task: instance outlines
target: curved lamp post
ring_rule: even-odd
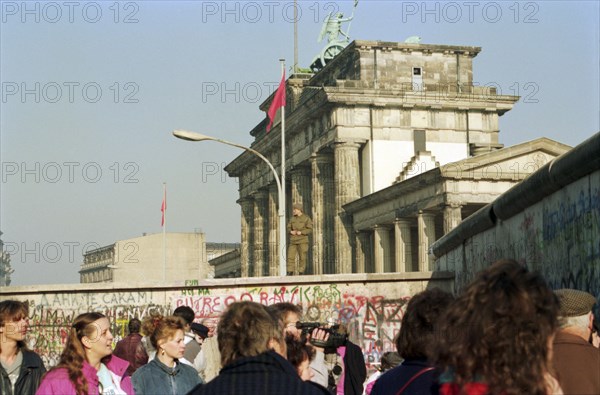
[[[278,194],[279,239],[280,246],[279,249],[279,272],[280,276],[286,276],[286,260],[285,256],[286,248],[286,235],[285,208],[285,196],[283,187],[279,176],[270,161],[263,155],[259,152],[251,148],[217,138],[194,132],[183,130],[174,130],[173,135],[178,138],[189,141],[213,141],[239,148],[249,152],[257,156],[261,159],[268,165],[274,176],[277,186]]]

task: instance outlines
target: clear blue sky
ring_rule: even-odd
[[[0,64],[2,86],[0,151],[2,166],[0,229],[12,255],[13,285],[78,282],[82,248],[107,245],[115,241],[160,231],[162,182],[168,183],[168,230],[176,232],[204,231],[209,242],[235,242],[240,240],[240,213],[236,180],[228,178],[222,167],[240,153],[237,149],[209,142],[192,144],[177,140],[169,134],[176,128],[186,128],[249,146],[252,140],[249,131],[266,116],[257,107],[272,91],[280,76],[279,57],[293,64],[293,1],[218,2],[182,1],[84,2],[64,3],[1,1]],[[500,142],[507,146],[544,136],[574,146],[599,130],[599,1],[410,2],[361,0],[350,28],[351,39],[402,41],[412,35],[422,36],[422,43],[481,46],[483,51],[474,59],[474,82],[497,85],[502,93],[522,95],[522,100],[500,119]],[[306,68],[323,45],[317,41],[323,18],[332,10],[351,14],[353,2],[299,1],[299,63]]]

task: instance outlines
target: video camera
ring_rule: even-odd
[[[330,334],[326,342],[318,339],[310,338],[310,343],[317,347],[326,348],[337,348],[345,345],[349,335],[338,332],[339,325],[335,325],[329,326],[325,323],[313,322],[296,322],[296,328],[302,331],[302,336],[305,337],[313,332],[313,330],[319,328]]]

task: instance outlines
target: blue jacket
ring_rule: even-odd
[[[193,367],[177,362],[173,368],[168,367],[156,357],[152,361],[136,370],[132,377],[133,384],[136,395],[153,395],[157,394],[166,395],[184,395],[198,384],[201,383],[198,373]]]
[[[394,395],[414,376],[425,369],[430,367],[426,360],[416,359],[407,359],[400,365],[387,371],[379,377],[372,388],[371,395]],[[438,370],[425,371],[407,386],[402,395],[439,395],[439,387],[437,382]]]

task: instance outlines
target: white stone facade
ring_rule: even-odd
[[[512,107],[519,97],[498,95],[492,90],[473,85],[472,59],[482,50],[477,47],[396,43],[374,41],[354,41],[316,75],[293,75],[287,80],[286,135],[286,207],[291,207],[291,202],[303,204],[305,212],[313,219],[314,228],[309,255],[309,269],[312,274],[347,273],[363,270],[364,266],[360,261],[361,245],[356,239],[353,219],[345,207],[351,203],[436,167],[500,148],[498,118]],[[241,276],[276,275],[279,250],[274,218],[276,211],[277,192],[271,170],[257,157],[245,151],[225,168],[230,176],[239,178],[242,217]],[[256,138],[251,147],[267,157],[276,168],[280,167],[281,125],[277,118],[269,135],[265,133],[266,121],[260,122],[250,133]],[[270,98],[260,108],[266,111],[270,103]]]
[[[106,282],[123,283],[134,281],[142,283],[154,283],[158,282],[173,283],[212,278],[214,272],[212,267],[208,264],[205,239],[203,233],[166,233],[166,255],[163,254],[163,233],[157,233],[140,237],[118,241],[113,244],[85,253],[83,263],[80,270],[80,283]]]

